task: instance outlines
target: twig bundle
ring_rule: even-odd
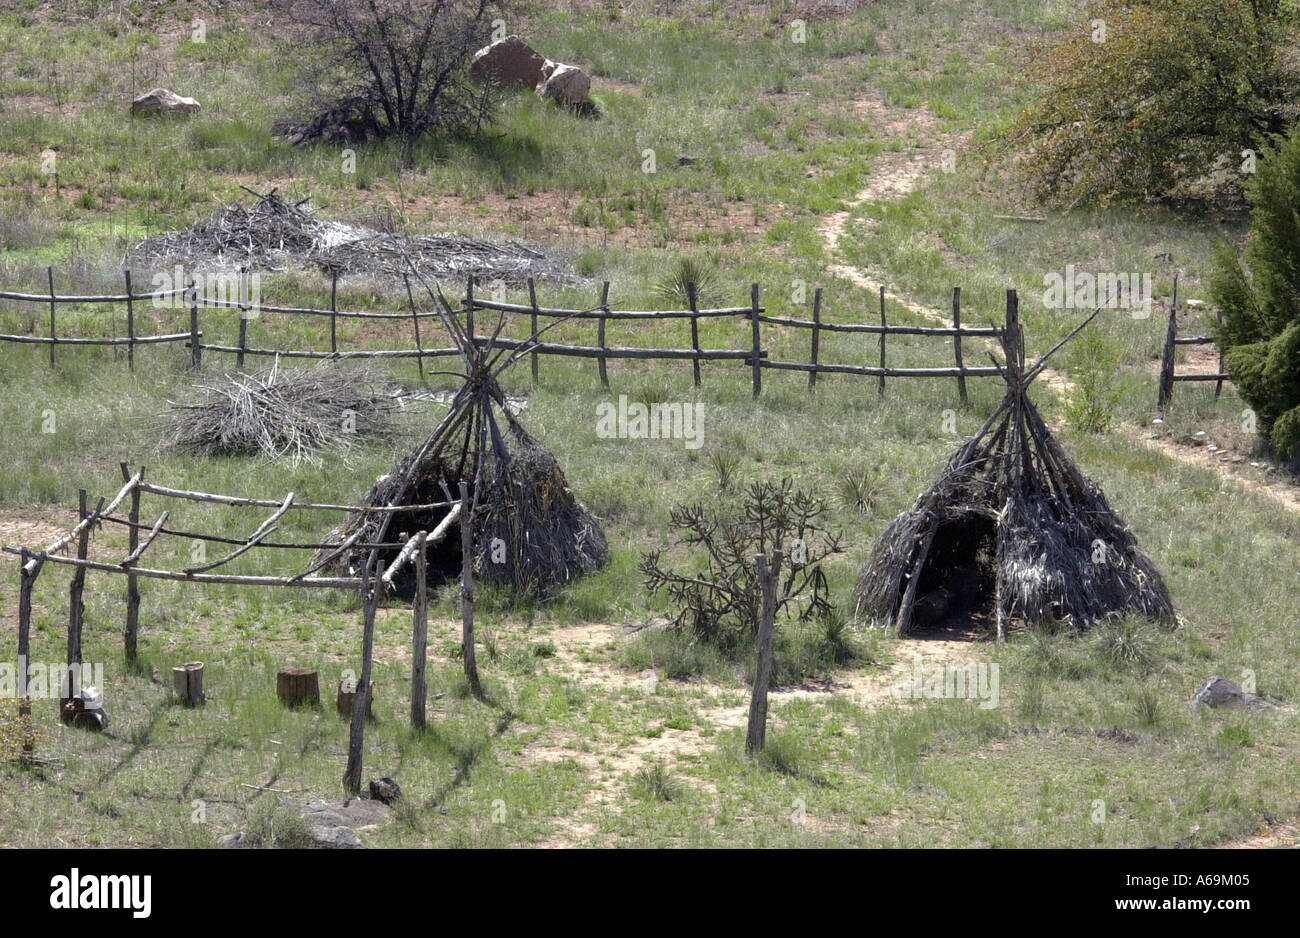
[[[258,455],[319,465],[321,454],[329,448],[348,449],[364,438],[383,437],[392,432],[398,402],[377,373],[367,369],[341,369],[336,366],[280,369],[278,362],[268,373],[227,375],[226,383],[199,385],[196,400],[188,403],[169,403],[172,411],[166,416],[163,436],[165,444],[200,456],[235,455]]]

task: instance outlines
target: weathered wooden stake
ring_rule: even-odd
[[[56,297],[53,282],[52,267],[47,267],[47,273],[49,285],[50,299],[49,333],[50,343],[50,365],[53,369],[55,363],[56,323]]]
[[[882,328],[879,339],[879,352],[881,373],[878,380],[878,393],[883,398],[885,391],[885,376],[882,371],[886,368],[886,343],[887,327],[885,305],[885,289],[882,283],[879,288],[880,323]]]
[[[127,605],[124,635],[124,651],[127,662],[136,662],[138,655],[138,623],[140,600],[138,585],[138,579],[134,573],[127,573]],[[141,493],[138,487],[133,487],[128,519],[130,523],[128,537],[130,555],[134,555],[139,545],[139,532]],[[126,462],[120,462],[120,468],[125,482],[131,479]],[[144,467],[139,470],[143,480]]]
[[[822,288],[818,287],[815,291],[813,309],[813,326],[811,330],[811,352],[810,363],[812,367],[809,372],[808,381],[809,390],[815,389],[817,377],[817,369],[819,350],[819,342]]]
[[[966,405],[968,401],[962,354],[962,346],[960,310],[960,301],[961,289],[959,285],[953,288],[953,315],[955,364],[959,371],[957,382],[961,404]]]
[[[421,379],[424,380],[423,354],[418,313],[409,281],[409,277],[403,272],[403,278],[411,310],[416,345],[418,368]]]
[[[602,287],[600,305],[601,314],[598,320],[598,343],[602,353],[598,361],[599,374],[603,390],[608,390],[609,386],[607,374],[607,359],[603,353],[606,346],[606,317],[609,312],[608,305],[609,281],[604,281]]]
[[[130,269],[125,269],[125,281],[127,300],[127,320],[128,342],[127,346],[128,352],[128,365],[130,371],[134,369],[134,355],[135,333],[131,277]]]
[[[690,319],[690,325],[692,348],[697,354],[700,350],[698,328],[697,288],[695,282],[688,282],[687,286],[689,305],[692,315]],[[699,387],[701,383],[701,369],[700,360],[697,356],[693,361],[693,379],[695,387]]]
[[[755,399],[760,396],[762,380],[761,376],[760,339],[760,327],[759,286],[756,282],[751,287],[751,308],[750,315],[752,326],[752,395]]]
[[[190,339],[192,366],[196,369],[201,368],[202,354],[202,349],[200,344],[198,310],[198,293],[196,281],[192,279],[190,283],[190,297],[191,301],[190,312]]]
[[[474,277],[471,273],[467,279],[466,302],[466,331],[469,339],[470,347],[474,348]]]
[[[363,589],[364,604],[363,613],[363,645],[362,668],[353,705],[350,725],[348,758],[344,778],[344,790],[352,797],[360,791],[363,762],[364,731],[367,714],[367,706],[370,693],[375,620],[378,605],[382,597],[383,587],[380,580],[381,564],[377,554],[372,552],[374,563],[366,566]]]
[[[75,569],[69,588],[70,598],[67,643],[67,662],[69,666],[82,664],[82,649],[81,645],[84,610],[83,596],[86,573],[86,567],[78,565]],[[93,525],[86,525],[79,534],[77,545],[77,559],[87,560],[89,535]],[[83,521],[88,517],[87,491],[83,489],[79,491],[79,520]]]
[[[427,687],[425,676],[428,621],[427,553],[427,534],[421,531],[417,536],[418,540],[414,561],[416,588],[413,606],[413,632],[411,710],[410,716],[412,728],[423,728],[426,724],[425,710]]]
[[[481,687],[476,663],[474,629],[474,611],[473,562],[474,544],[472,520],[473,514],[468,484],[462,480],[459,485],[462,507],[460,519],[462,550],[461,592],[462,600],[462,654],[465,673],[472,691],[476,695],[481,695]]]
[[[759,627],[756,672],[749,710],[746,740],[746,751],[751,754],[761,750],[764,746],[767,714],[768,690],[772,672],[772,658],[776,608],[776,591],[782,560],[782,551],[776,550],[771,553],[770,567],[766,556],[760,554],[755,559],[762,592],[762,606]]]
[[[24,754],[30,754],[34,749],[34,740],[30,726],[31,701],[26,689],[30,651],[30,631],[32,612],[32,594],[35,582],[44,562],[35,558],[25,547],[21,552],[18,636],[18,662],[21,675],[19,679],[24,692],[20,697],[19,710],[20,723],[23,734]],[[27,566],[32,563],[30,571]]]
[[[528,277],[529,302],[532,309],[530,317],[531,323],[531,341],[536,343],[538,335],[538,308],[534,278]],[[535,386],[538,381],[539,353],[534,350],[531,354],[531,370],[532,381]]]
[[[1173,290],[1169,311],[1166,337],[1162,355],[1158,393],[1157,409],[1162,412],[1171,400],[1174,382],[1177,323],[1176,306],[1177,284],[1177,275],[1175,275]]]

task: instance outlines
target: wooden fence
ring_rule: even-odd
[[[1212,381],[1216,382],[1215,395],[1216,401],[1221,393],[1224,381],[1231,379],[1231,375],[1226,371],[1222,349],[1219,350],[1217,371],[1212,373],[1176,374],[1176,351],[1178,346],[1191,346],[1215,343],[1214,336],[1204,335],[1178,336],[1177,280],[1175,279],[1169,312],[1159,374],[1157,409],[1162,412],[1171,401],[1175,382],[1201,382]],[[1217,317],[1221,323],[1222,315],[1220,311]]]
[[[609,388],[608,363],[612,360],[691,361],[694,384],[700,386],[702,361],[736,361],[750,368],[754,396],[761,394],[763,369],[806,372],[810,391],[821,374],[843,374],[877,378],[879,393],[884,394],[886,378],[954,378],[962,402],[967,398],[966,378],[998,376],[996,367],[968,367],[963,360],[963,338],[996,338],[998,327],[972,327],[961,324],[961,288],[953,289],[951,326],[917,326],[888,323],[883,286],[879,294],[879,322],[830,322],[823,319],[822,288],[815,289],[811,319],[771,316],[759,302],[759,285],[752,285],[748,305],[699,309],[694,285],[688,285],[689,309],[615,310],[608,305],[610,283],[602,283],[598,303],[586,309],[540,306],[534,281],[528,279],[528,304],[498,301],[476,295],[474,279],[468,280],[459,315],[463,315],[469,332],[480,346],[494,341],[497,347],[525,351],[530,359],[532,378],[537,381],[541,355],[595,359],[603,388]],[[332,276],[330,309],[257,304],[202,296],[194,281],[183,287],[146,293],[132,292],[130,271],[124,272],[125,293],[93,296],[56,295],[52,270],[48,270],[49,295],[0,291],[0,299],[49,307],[48,335],[0,335],[0,341],[49,345],[51,366],[57,345],[126,347],[129,367],[133,367],[135,346],[178,342],[190,349],[192,366],[201,367],[204,352],[235,355],[240,368],[248,356],[319,360],[368,359],[416,359],[423,374],[424,360],[459,355],[455,347],[427,347],[420,323],[439,318],[435,311],[420,311],[407,284],[408,312],[354,312],[337,308],[337,272]],[[329,317],[329,350],[261,347],[250,342],[249,323],[259,314]],[[56,312],[59,306],[88,303],[126,305],[127,335],[95,338],[60,338],[57,333]],[[412,324],[413,348],[340,350],[338,320],[402,321]],[[691,347],[622,347],[608,343],[608,329],[620,323],[688,319]],[[952,367],[906,367],[888,364],[886,339],[889,335],[952,338]],[[151,304],[167,299],[189,309],[189,331],[144,337],[136,331],[136,305]],[[878,335],[879,363],[867,365],[824,360],[823,334]],[[749,322],[750,343],[744,348],[703,348],[699,340],[701,319],[733,318]],[[806,331],[809,335],[808,361],[773,360],[763,342],[763,326]],[[223,309],[239,311],[237,342],[233,345],[205,340],[200,310]],[[478,313],[529,317],[530,330],[525,340],[474,333]],[[595,345],[574,345],[545,340],[546,320],[596,321]],[[241,299],[247,297],[241,270]]]

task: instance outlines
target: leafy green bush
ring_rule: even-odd
[[[1157,200],[1225,191],[1239,177],[1242,149],[1260,149],[1269,134],[1282,132],[1295,117],[1300,79],[1290,50],[1295,12],[1277,0],[1091,0],[1066,38],[1042,48],[1031,60],[1028,71],[1034,101],[1011,127],[1007,141],[1025,150],[1025,164],[1038,197],[1060,203]]]

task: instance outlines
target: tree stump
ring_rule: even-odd
[[[204,666],[202,662],[188,662],[173,668],[173,690],[177,698],[187,707],[194,707],[204,702],[205,696],[203,687],[204,679]]]
[[[301,668],[286,668],[279,671],[277,675],[277,695],[281,702],[290,707],[295,707],[303,705],[319,706],[320,699],[318,673],[314,670]]]
[[[338,714],[343,717],[350,718],[357,691],[358,680],[349,678],[341,681],[338,689],[336,703]],[[368,719],[375,719],[372,708],[374,697],[374,682],[372,681],[367,691],[366,714]]]

